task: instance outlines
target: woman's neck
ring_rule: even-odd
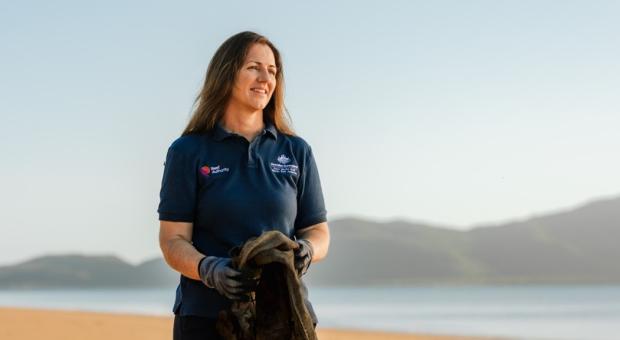
[[[221,120],[222,126],[227,130],[245,137],[248,141],[252,141],[257,135],[261,133],[264,128],[263,115],[263,111],[247,112],[232,113],[234,112],[228,109]]]

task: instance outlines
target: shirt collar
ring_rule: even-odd
[[[267,132],[271,134],[273,138],[277,140],[277,135],[278,137],[277,130],[274,124],[268,121],[265,125],[265,128],[263,133]]]
[[[214,129],[214,138],[216,141],[220,141],[228,137],[234,136],[238,136],[237,134],[227,131],[222,125],[219,120]],[[262,134],[269,134],[275,139],[277,139],[277,130],[274,125],[270,122],[266,122],[265,127],[262,132]]]

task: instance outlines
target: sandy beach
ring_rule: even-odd
[[[43,339],[48,340],[111,340],[134,340],[138,339],[161,340],[170,340],[172,336],[172,317],[165,317],[68,311],[61,311],[13,308],[0,308],[0,339],[23,340]],[[370,340],[471,340],[482,338],[451,336],[437,336],[418,334],[407,334],[346,330],[325,329],[318,327],[319,340],[340,340],[347,339]]]

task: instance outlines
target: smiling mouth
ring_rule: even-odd
[[[263,89],[255,88],[251,88],[251,91],[256,93],[265,95],[267,94],[267,90]]]

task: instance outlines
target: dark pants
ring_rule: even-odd
[[[221,340],[224,339],[218,335],[216,328],[216,323],[217,319],[197,316],[183,316],[175,315],[173,330],[173,340]]]
[[[221,340],[224,339],[218,335],[216,328],[216,323],[217,319],[197,316],[183,316],[175,315],[173,330],[173,340]],[[312,325],[316,328],[316,324]]]

